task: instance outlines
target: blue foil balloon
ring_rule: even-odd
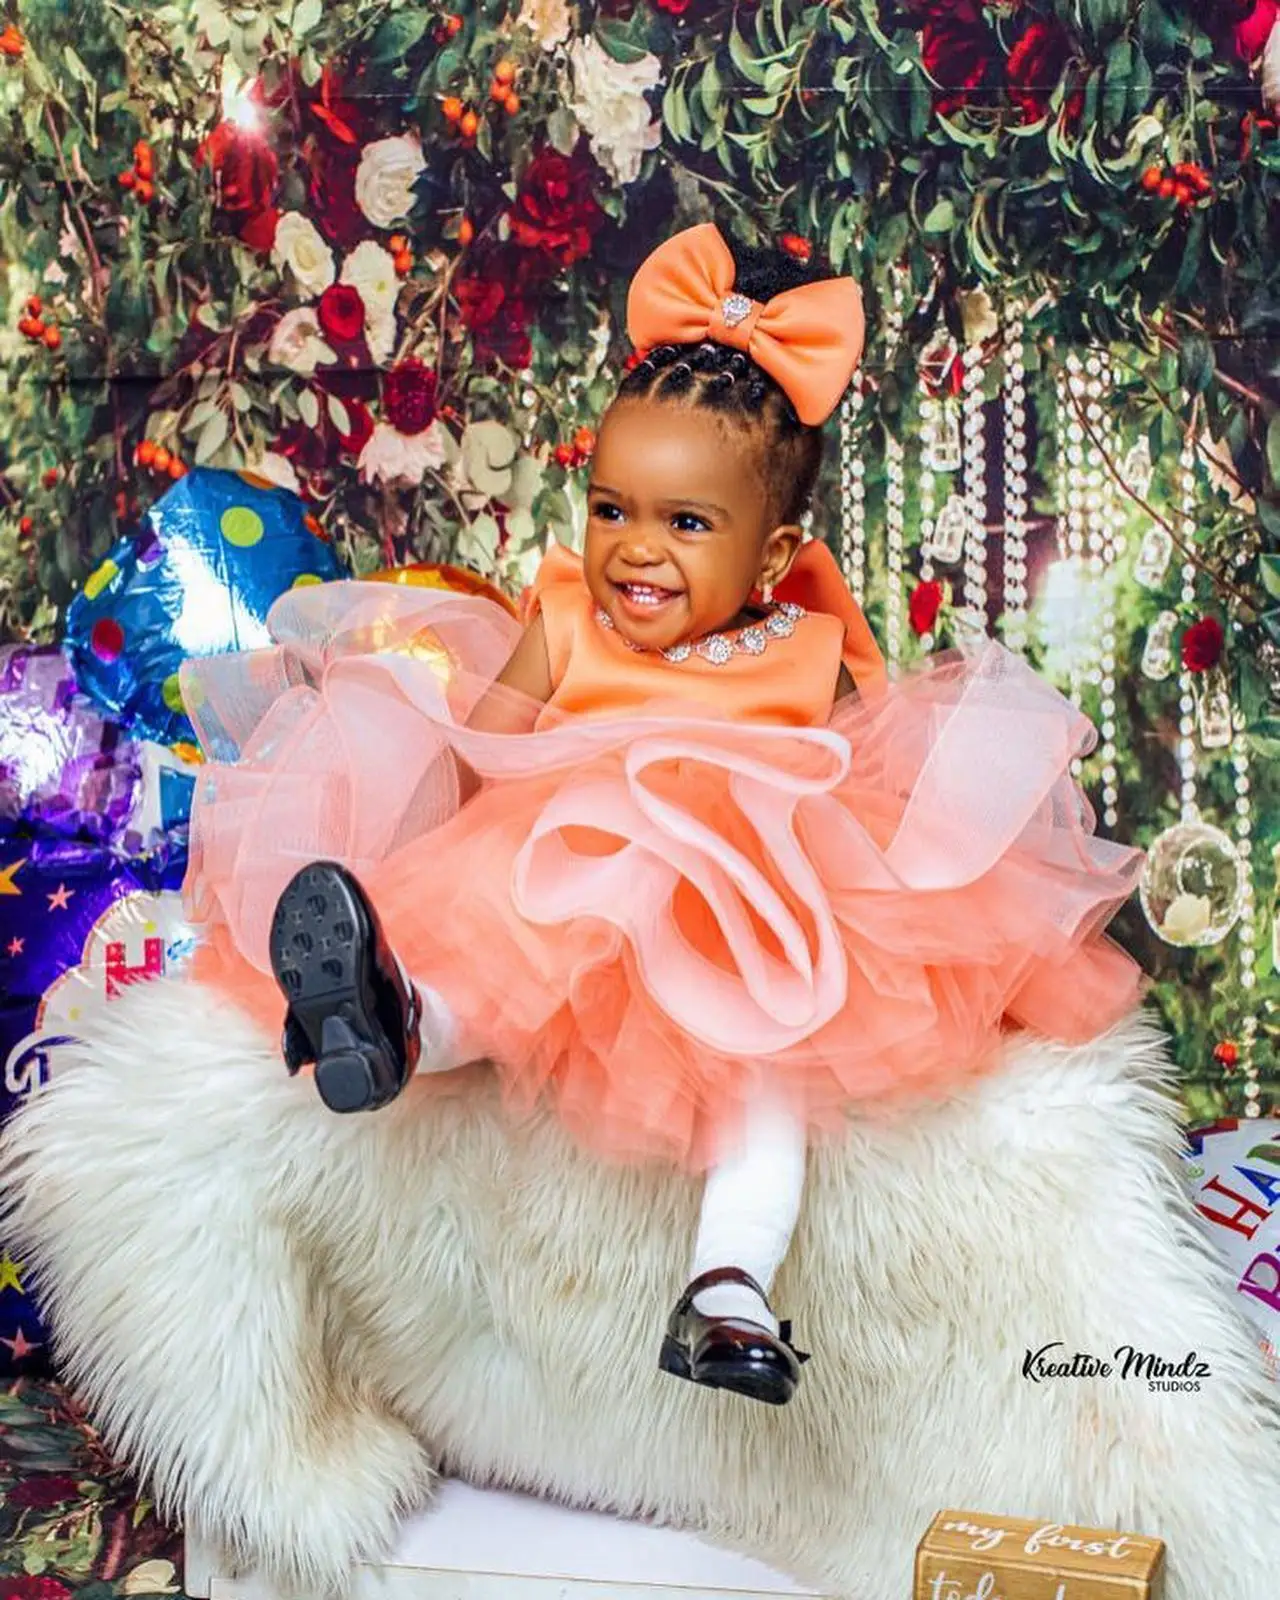
[[[183,659],[262,647],[267,643],[266,616],[273,602],[294,585],[335,580],[346,575],[331,543],[297,496],[248,474],[200,468],[187,473],[151,508],[140,532],[118,541],[69,608],[64,643],[82,690],[135,736],[166,744],[195,738],[180,699],[178,673]]]

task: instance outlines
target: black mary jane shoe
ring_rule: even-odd
[[[287,1003],[282,1052],[291,1074],[314,1062],[317,1088],[324,1103],[335,1112],[349,1112],[378,1108],[396,1097],[416,1067],[420,1052],[418,995],[404,980],[375,912],[356,879],[336,862],[315,862],[296,874],[278,900],[270,932],[269,949],[273,973]]]
[[[719,1284],[733,1283],[750,1289],[768,1304],[763,1292],[751,1277],[740,1269],[729,1267],[708,1271],[690,1284],[673,1311],[658,1363],[662,1371],[708,1387],[726,1389],[774,1406],[789,1403],[799,1383],[801,1365],[810,1358],[790,1345],[790,1323],[782,1323],[778,1336],[748,1319],[707,1317],[694,1306],[695,1296]]]

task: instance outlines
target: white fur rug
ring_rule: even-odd
[[[1145,1532],[1169,1541],[1172,1600],[1258,1600],[1275,1593],[1280,1541],[1280,1423],[1252,1341],[1194,1224],[1175,1169],[1177,1134],[1159,1038],[1140,1021],[1081,1051],[1025,1042],[979,1091],[894,1126],[853,1126],[845,1143],[814,1155],[806,1211],[775,1299],[813,1358],[795,1403],[778,1411],[661,1376],[656,1352],[692,1240],[698,1188],[680,1176],[606,1169],[574,1153],[551,1124],[505,1122],[481,1070],[455,1076],[452,1094],[421,1082],[387,1111],[345,1120],[326,1113],[309,1082],[287,1080],[271,1042],[198,987],[167,980],[132,989],[84,1028],[87,1041],[3,1137],[4,1236],[29,1251],[44,1279],[65,1363],[116,1448],[146,1474],[169,1512],[283,1589],[310,1596],[340,1592],[351,1563],[387,1553],[399,1515],[427,1498],[440,1463],[457,1475],[695,1528],[843,1597],[899,1600],[910,1591],[913,1547],[936,1510],[949,1506]],[[1025,1379],[1023,1354],[1052,1342],[1104,1357],[1125,1343],[1174,1361],[1193,1350],[1212,1370],[1197,1392],[1154,1392],[1140,1379]]]

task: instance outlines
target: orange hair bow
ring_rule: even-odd
[[[800,420],[810,426],[824,422],[838,404],[862,355],[866,327],[860,291],[852,278],[831,278],[785,291],[762,303],[734,291],[735,262],[715,224],[702,224],[678,233],[654,250],[638,270],[628,294],[628,334],[637,349],[649,349],[659,344],[693,344],[708,340],[742,351],[777,382],[790,399]]]

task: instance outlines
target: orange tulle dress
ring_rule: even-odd
[[[1069,766],[1095,739],[1086,717],[998,643],[934,658],[890,685],[864,620],[823,545],[806,545],[769,623],[704,651],[637,652],[596,613],[577,558],[559,549],[546,558],[530,600],[543,616],[555,690],[545,707],[491,686],[519,638],[520,624],[483,598],[357,582],[294,590],[272,610],[273,649],[187,664],[183,688],[209,762],[197,787],[187,907],[205,934],[194,971],[276,1028],[284,1005],[269,974],[268,931],[276,897],[302,862],[320,857],[344,861],[363,882],[405,967],[442,997],[457,1020],[463,1059],[490,1060],[519,1105],[549,1101],[578,1140],[612,1159],[657,1158],[705,1168],[725,1127],[765,1083],[818,1133],[846,1119],[943,1093],[990,1065],[1003,1030],[1020,1025],[1061,1041],[1085,1041],[1132,1009],[1143,984],[1139,968],[1101,930],[1137,882],[1140,853],[1099,838]],[[832,706],[842,660],[859,691]],[[459,806],[460,772],[479,775],[475,796]]]

